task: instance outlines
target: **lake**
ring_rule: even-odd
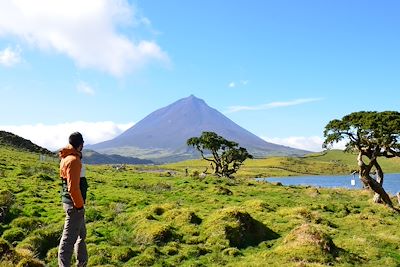
[[[306,185],[318,187],[339,187],[353,189],[358,189],[362,188],[362,184],[357,175],[353,179],[353,175],[347,175],[343,176],[309,176],[285,177],[263,178],[257,178],[257,180],[264,180],[270,182],[280,182],[284,185]],[[384,178],[383,186],[387,193],[394,195],[400,191],[400,174],[385,174]],[[353,186],[350,181],[354,179],[355,181],[355,185]]]

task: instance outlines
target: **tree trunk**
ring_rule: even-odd
[[[375,192],[376,193],[374,194],[379,196],[382,201],[386,204],[391,207],[393,207],[392,201],[386,192],[380,184],[374,179],[368,175],[360,175],[360,180],[367,186]],[[374,197],[374,202],[375,200],[375,196]]]
[[[359,177],[363,184],[373,190],[378,197],[382,201],[390,207],[394,208],[393,207],[392,201],[382,186],[383,180],[383,174],[382,170],[376,160],[376,158],[372,158],[370,163],[367,166],[362,160],[362,154],[360,151],[358,158],[358,164],[360,168],[359,175]],[[374,164],[377,169],[378,175],[380,178],[379,182],[371,177],[370,174],[371,169]],[[374,195],[374,201],[376,200]]]
[[[376,160],[375,164],[376,170],[376,180],[382,188],[383,184],[383,181],[384,175],[382,170],[380,166]],[[381,194],[375,193],[374,197],[373,199],[375,203],[382,203],[382,199],[380,195]]]

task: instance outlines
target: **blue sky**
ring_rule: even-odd
[[[64,145],[70,132],[77,130],[85,134],[88,144],[112,138],[153,111],[192,94],[202,99],[240,125],[268,141],[316,151],[320,149],[324,126],[331,120],[359,110],[399,110],[400,34],[399,1],[289,1],[285,0],[267,1],[210,1],[179,1],[69,0],[46,1],[12,0],[0,2],[0,129],[11,131],[51,149]]]

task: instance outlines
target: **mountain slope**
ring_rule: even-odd
[[[86,164],[153,164],[155,163],[150,160],[141,159],[133,157],[127,157],[119,155],[113,155],[101,154],[92,150],[88,150],[84,149],[83,151],[83,155],[82,162]]]
[[[204,131],[213,131],[227,139],[238,142],[240,146],[246,147],[254,156],[279,155],[302,155],[307,152],[296,149],[267,142],[241,127],[215,109],[208,106],[204,100],[191,96],[179,100],[150,114],[132,127],[114,139],[87,147],[100,152],[121,154],[133,156],[138,156],[142,158],[159,158],[167,159],[172,156],[182,159],[189,158],[193,158],[193,151],[186,146],[186,140],[191,137],[200,135]]]
[[[19,150],[23,150],[31,152],[44,154],[51,155],[55,155],[54,153],[46,149],[35,144],[30,141],[12,133],[4,131],[0,131],[0,145],[10,146]]]

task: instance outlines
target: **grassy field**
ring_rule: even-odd
[[[109,166],[86,166],[89,185],[86,213],[88,234],[89,266],[332,266],[400,266],[400,216],[384,206],[372,203],[370,192],[340,189],[319,189],[308,187],[285,187],[245,178],[260,176],[318,174],[340,171],[345,173],[355,167],[351,160],[338,159],[329,153],[324,155],[314,155],[303,158],[276,158],[248,161],[236,180],[219,179],[209,175],[203,179],[196,176],[184,176],[184,169],[188,167],[192,174],[208,165],[201,161],[193,161],[161,166],[130,166],[118,171]],[[57,247],[61,234],[64,216],[60,203],[58,169],[58,161],[39,161],[39,155],[0,147],[0,266],[57,266]],[[387,167],[396,172],[396,162],[389,161]]]
[[[350,174],[353,170],[357,170],[357,163],[356,159],[357,155],[348,153],[338,150],[333,150],[327,152],[315,153],[302,157],[272,157],[264,159],[258,159],[246,160],[236,176],[245,178],[262,177],[292,176],[311,175],[329,175]],[[182,173],[186,167],[189,172],[203,172],[207,167],[207,172],[212,172],[209,162],[202,160],[189,160],[165,165],[162,167]],[[400,159],[396,158],[392,159],[378,159],[385,173],[400,173]]]

